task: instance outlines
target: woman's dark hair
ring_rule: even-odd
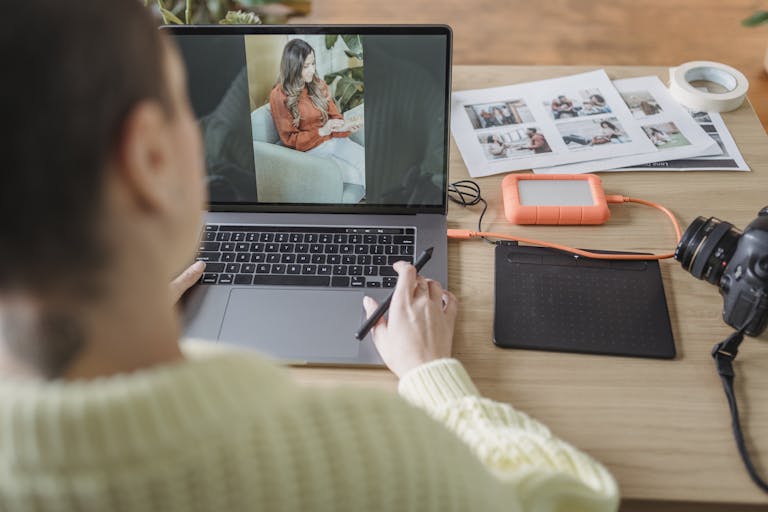
[[[300,39],[292,39],[284,47],[281,59],[278,83],[287,97],[286,106],[292,115],[294,127],[298,128],[300,121],[300,115],[298,105],[300,93],[307,88],[309,99],[320,112],[323,125],[328,121],[329,98],[327,85],[321,80],[316,71],[312,81],[307,84],[302,77],[303,66],[309,56],[315,53],[311,45]]]
[[[604,127],[607,125],[610,129],[615,130],[617,130],[616,126],[610,122],[605,120],[600,123],[601,128],[602,127]]]
[[[5,4],[0,25],[0,61],[3,67],[3,78],[0,82],[0,99],[6,129],[2,144],[3,167],[0,171],[0,290],[16,287],[42,292],[95,271],[105,258],[97,232],[106,167],[121,133],[126,116],[137,103],[146,99],[156,99],[169,111],[171,106],[164,68],[166,53],[161,35],[148,10],[138,0],[80,0],[73,2],[28,0]]]

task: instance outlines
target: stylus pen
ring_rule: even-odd
[[[371,329],[389,309],[394,293],[394,288],[385,301],[381,303],[372,315],[367,319],[356,333],[355,336],[357,340],[363,340]],[[434,249],[433,247],[429,247],[421,253],[414,263],[417,272],[419,272],[423,267],[431,258]]]

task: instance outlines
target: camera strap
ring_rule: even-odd
[[[732,428],[737,447],[743,462],[753,482],[764,492],[768,493],[768,484],[758,474],[750,458],[746,448],[739,417],[738,407],[733,387],[735,373],[732,365],[744,336],[744,328],[733,333],[726,339],[715,345],[712,350],[712,356],[715,360],[717,370],[721,380],[729,405],[732,422]]]

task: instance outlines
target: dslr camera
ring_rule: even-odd
[[[676,249],[674,258],[695,277],[716,285],[724,299],[723,320],[735,329],[751,336],[758,336],[765,330],[768,319],[768,206],[763,208],[743,232],[728,223],[714,217],[706,218],[698,216],[685,231]]]

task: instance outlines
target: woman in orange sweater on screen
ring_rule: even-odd
[[[329,87],[317,74],[315,52],[309,44],[300,39],[293,39],[285,45],[281,59],[280,73],[277,83],[270,93],[270,105],[273,119],[283,145],[290,148],[332,159],[342,168],[344,183],[365,187],[364,152],[363,147],[349,139],[349,135],[360,128],[359,124],[345,121],[330,94]]]

